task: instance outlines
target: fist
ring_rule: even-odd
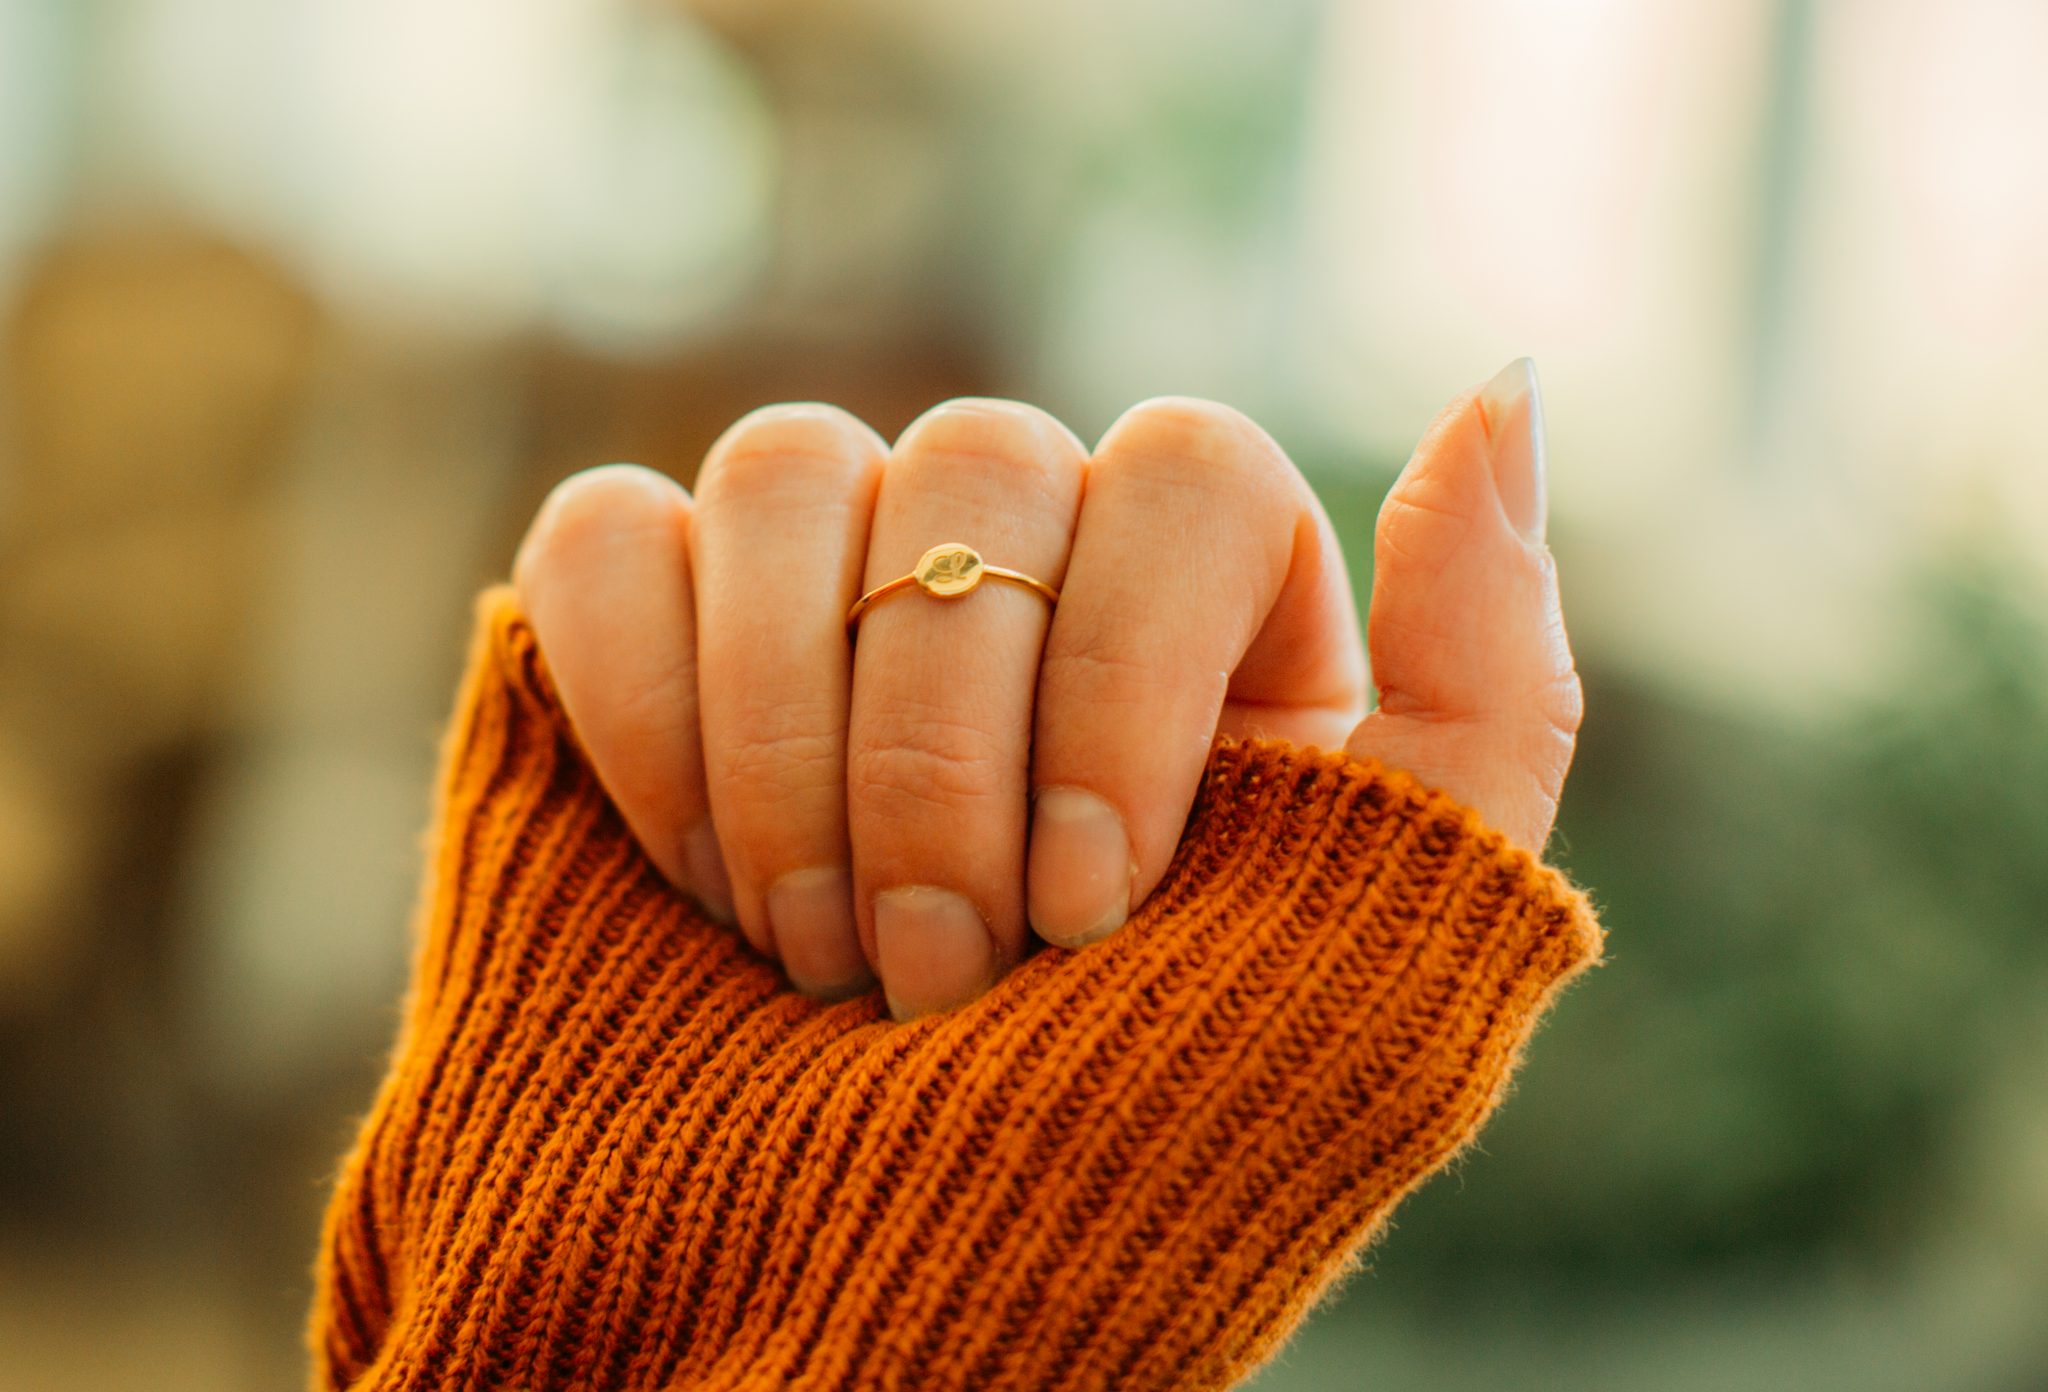
[[[1571,755],[1582,706],[1544,535],[1544,456],[1536,380],[1524,361],[1445,408],[1388,496],[1378,521],[1370,627],[1364,639],[1336,536],[1316,496],[1277,444],[1242,414],[1203,400],[1159,399],[1131,408],[1091,451],[1046,412],[1015,402],[957,399],[932,408],[890,445],[845,411],[814,404],[775,405],[742,417],[711,448],[692,491],[637,466],[606,466],[565,479],[535,517],[513,569],[519,598],[589,762],[654,866],[783,967],[797,989],[837,997],[881,986],[898,1018],[951,1007],[983,991],[1040,940],[1078,948],[1116,930],[1165,874],[1217,735],[1280,739],[1373,757],[1446,789],[1534,853],[1542,850]],[[1028,586],[988,579],[950,598],[909,585],[873,602],[849,629],[849,608],[948,541],[1059,591],[1056,603]]]

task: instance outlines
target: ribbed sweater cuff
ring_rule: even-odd
[[[1361,1251],[1397,1200],[1474,1136],[1556,989],[1599,956],[1601,932],[1583,894],[1445,794],[1370,761],[1276,741],[1219,739],[1167,876],[1122,929],[1094,948],[1039,952],[972,1006],[903,1026],[888,1021],[876,996],[829,1006],[791,992],[773,967],[667,887],[634,845],[584,762],[509,589],[484,594],[471,662],[445,746],[412,993],[389,1073],[340,1176],[325,1228],[312,1330],[318,1388],[1205,1388],[1226,1386],[1268,1354]]]

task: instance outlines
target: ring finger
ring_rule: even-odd
[[[1050,613],[1044,598],[1015,584],[987,582],[954,599],[936,598],[913,587],[880,600],[860,618],[855,647],[846,786],[861,942],[899,1018],[950,1007],[978,993],[1023,955],[1026,941],[1024,866],[1032,705]],[[1061,583],[1080,506],[1086,454],[1070,431],[1042,411],[1013,402],[959,399],[934,408],[903,433],[884,472],[869,541],[863,592],[910,573],[926,551],[943,542],[964,542],[992,565],[1014,569],[1056,587]]]

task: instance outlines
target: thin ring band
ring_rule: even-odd
[[[879,600],[914,585],[937,598],[957,598],[974,590],[984,579],[1004,580],[1030,589],[1057,605],[1059,590],[1022,572],[986,564],[978,552],[963,543],[943,543],[928,550],[911,573],[897,578],[866,592],[849,609],[845,623],[850,634],[864,613]]]

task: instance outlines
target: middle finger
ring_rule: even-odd
[[[880,600],[861,617],[856,635],[847,768],[856,904],[862,943],[899,1018],[951,1007],[977,994],[1023,954],[1026,938],[1024,867],[1032,705],[1050,612],[1045,599],[1017,584],[986,580],[966,595],[944,600],[912,587]],[[1048,414],[1020,403],[975,399],[945,402],[916,421],[899,437],[882,480],[868,549],[864,590],[908,574],[927,550],[944,542],[964,542],[993,564],[1060,586],[1080,506],[1086,455],[1077,439]]]
[[[845,802],[845,742],[851,676],[842,618],[861,579],[874,499],[888,448],[870,428],[842,410],[814,403],[792,403],[753,412],[732,426],[710,450],[698,478],[692,562],[697,593],[700,703],[708,795],[742,930],[757,947],[779,958],[794,985],[819,995],[839,997],[872,984],[855,929]]]

